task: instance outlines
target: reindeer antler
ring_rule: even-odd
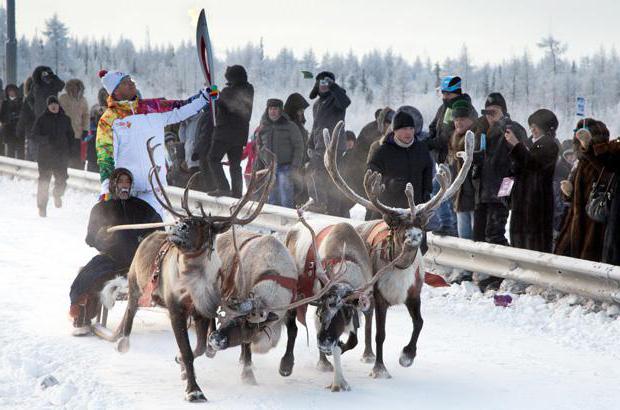
[[[428,201],[419,205],[415,205],[416,215],[419,215],[420,219],[426,218],[428,214],[438,208],[445,199],[445,194],[451,179],[451,173],[448,167],[444,164],[440,164],[435,178],[439,181],[440,188],[436,194]]]
[[[147,150],[150,162],[151,162],[151,169],[149,173],[149,182],[153,191],[153,193],[156,199],[162,206],[165,209],[173,215],[179,218],[183,218],[183,215],[175,211],[162,183],[159,177],[159,172],[160,166],[156,164],[154,157],[154,150],[162,144],[151,145],[151,141],[156,137],[152,137],[147,140]],[[190,184],[196,173],[190,179],[186,187],[182,201],[182,206],[189,217],[193,216],[187,205],[188,192]],[[160,198],[154,185],[152,179],[154,174],[158,186],[164,200]]]
[[[155,199],[159,202],[162,207],[170,213],[178,218],[183,218],[184,216],[174,210],[159,180],[158,172],[158,168],[155,166],[150,169],[148,177],[149,183],[152,189]],[[164,200],[160,199],[158,192],[153,183],[153,175],[155,175],[159,186],[160,186],[160,192],[162,193]]]
[[[264,153],[271,158],[270,164],[268,169],[259,171],[253,170],[247,190],[245,194],[234,207],[230,216],[214,216],[210,217],[214,222],[218,222],[242,225],[245,225],[253,221],[260,213],[268,197],[271,188],[275,180],[276,159],[275,154],[266,149],[262,149]],[[262,191],[256,207],[250,214],[244,218],[239,218],[240,212],[256,193],[262,189]],[[259,181],[265,178],[268,180],[259,187]]]
[[[339,190],[347,197],[354,202],[360,204],[366,208],[376,212],[380,212],[373,203],[367,199],[362,197],[352,190],[342,177],[338,169],[337,162],[337,150],[339,138],[344,126],[344,121],[339,121],[335,126],[330,139],[329,131],[325,128],[323,132],[324,141],[326,146],[326,151],[324,157],[324,164],[331,178]]]
[[[315,256],[315,260],[316,272],[318,276],[320,281],[325,285],[329,280],[325,270],[324,270],[316,240],[316,234],[314,230],[308,223],[303,215],[303,209],[298,207],[297,212],[299,220],[310,233],[312,241],[311,245],[313,248]]]
[[[390,271],[395,267],[405,261],[409,254],[413,245],[410,239],[408,237],[404,243],[400,254],[392,261],[387,265],[382,268],[365,284],[359,288],[353,291],[354,292],[345,299],[345,300],[349,301],[358,298],[362,298],[366,297],[368,293],[372,290],[374,286],[381,278],[384,274]]]
[[[465,135],[465,151],[460,151],[455,155],[459,158],[462,158],[464,162],[456,177],[444,195],[444,200],[448,199],[455,195],[464,181],[473,162],[474,151],[475,135],[471,130],[468,130]]]
[[[182,207],[186,212],[188,216],[192,217],[194,216],[189,208],[189,190],[194,180],[201,172],[202,171],[198,171],[193,174],[192,174],[187,183],[184,192],[181,205]],[[203,212],[203,216],[204,214],[204,210],[202,210]]]

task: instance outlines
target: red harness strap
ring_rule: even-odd
[[[163,304],[163,302],[154,292],[158,289],[162,263],[164,257],[173,245],[172,243],[166,240],[161,246],[153,263],[151,276],[149,281],[145,287],[138,301],[138,306],[143,307],[150,307],[159,304]]]
[[[380,258],[387,260],[391,260],[391,256],[389,254],[389,246],[390,248],[389,240],[390,230],[388,225],[384,222],[379,222],[371,230],[366,240],[367,245],[371,251],[376,250],[380,252]],[[424,280],[427,285],[434,287],[445,287],[450,285],[440,276],[429,272],[425,272]],[[419,273],[419,266],[416,272],[416,277]]]
[[[378,222],[372,229],[366,239],[366,243],[371,251],[378,250],[381,252],[380,257],[387,260],[391,259],[389,253],[389,242],[390,230],[388,225],[384,222]]]
[[[303,271],[298,279],[297,294],[299,299],[305,298],[314,295],[314,285],[316,278],[316,259],[315,248],[311,245],[307,252]],[[316,249],[318,250],[322,242],[333,229],[333,224],[322,229],[316,236]],[[305,318],[307,309],[307,305],[297,307],[297,320],[305,326],[306,326],[306,322]],[[341,259],[331,258],[323,261],[323,267],[325,268],[331,264],[339,263]]]
[[[291,301],[296,300],[297,293],[298,281],[296,278],[292,278],[274,274],[272,273],[264,273],[260,277],[256,283],[267,280],[271,280],[274,281],[286,289],[290,290],[292,293]]]
[[[298,280],[298,293],[300,298],[305,298],[313,295],[314,284],[316,277],[316,256],[314,246],[311,245],[307,252],[303,271]],[[316,236],[316,243],[317,251],[326,236],[330,233],[333,228],[333,224],[322,229]]]

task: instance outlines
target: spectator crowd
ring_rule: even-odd
[[[412,105],[377,108],[372,119],[356,134],[350,129],[338,136],[338,164],[345,181],[360,195],[364,195],[363,178],[367,169],[381,172],[385,189],[380,200],[390,206],[408,208],[405,186],[412,183],[416,203],[428,201],[439,188],[433,179],[439,164],[446,164],[455,176],[464,161],[456,154],[464,149],[465,134],[472,132],[475,137],[474,162],[456,196],[443,202],[425,229],[438,234],[620,265],[620,191],[620,139],[612,139],[607,126],[597,118],[580,118],[575,125],[573,135],[556,136],[559,124],[556,115],[547,108],[537,109],[522,124],[512,117],[505,98],[498,92],[491,92],[478,112],[458,76],[448,76],[441,80],[439,108],[426,129],[422,113]],[[333,73],[327,71],[319,72],[307,99],[300,93],[272,97],[265,101],[254,101],[254,89],[243,66],[235,65],[226,68],[226,82],[217,99],[215,117],[208,106],[178,123],[166,122],[165,135],[167,183],[183,187],[198,170],[200,177],[192,179],[192,189],[203,191],[210,195],[240,197],[251,172],[266,167],[263,148],[272,151],[277,159],[276,181],[268,199],[271,204],[292,208],[305,206],[311,211],[349,218],[353,203],[341,194],[331,180],[322,160],[326,149],[323,130],[332,131],[339,121],[345,121],[351,101]],[[106,87],[106,76],[95,103],[89,107],[80,79],[61,80],[49,67],[39,66],[22,85],[7,84],[0,108],[0,155],[38,162],[39,173],[37,204],[40,216],[46,216],[50,182],[54,178],[52,193],[54,205],[61,208],[69,167],[109,173],[109,164],[101,151],[101,123],[110,110],[129,100],[141,98],[139,92],[122,97],[115,88]],[[479,282],[482,288],[497,288],[502,279],[490,277]],[[258,124],[250,124],[254,109],[263,113]],[[306,125],[305,111],[312,108],[313,126]],[[453,281],[471,280],[471,274],[464,272]],[[367,211],[366,220],[379,217]],[[124,84],[119,77],[114,87]]]

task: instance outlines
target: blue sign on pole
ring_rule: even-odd
[[[585,117],[586,101],[585,97],[577,97],[576,102],[576,115],[581,117]]]

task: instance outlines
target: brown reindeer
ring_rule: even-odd
[[[215,351],[241,345],[242,351],[241,360],[243,364],[242,379],[246,384],[257,384],[252,369],[252,352],[265,353],[277,345],[281,335],[281,328],[286,318],[287,311],[300,304],[304,305],[321,297],[322,293],[302,300],[296,300],[298,283],[298,274],[295,263],[286,247],[273,236],[244,231],[238,232],[231,230],[217,238],[217,247],[225,272],[222,276],[221,288],[222,300],[222,309],[225,313],[220,327],[209,335],[209,344]],[[323,293],[329,290],[339,278],[337,276],[333,282],[325,287]]]
[[[183,215],[174,209],[158,176],[157,168],[153,160],[153,150],[158,146],[152,147],[149,139],[147,146],[152,164],[149,180],[156,198],[167,211],[179,219],[169,232],[155,232],[142,241],[135,255],[128,274],[129,294],[126,312],[116,333],[117,349],[121,352],[127,352],[133,322],[141,297],[151,297],[154,304],[167,308],[176,340],[180,351],[180,361],[183,376],[187,381],[185,399],[189,401],[207,401],[196,381],[193,364],[194,356],[204,353],[209,320],[216,317],[221,298],[218,280],[222,264],[218,255],[216,237],[230,228],[232,224],[246,225],[258,216],[267,198],[269,189],[275,177],[275,157],[269,153],[272,164],[260,179],[254,171],[245,196],[241,198],[230,216],[210,216],[200,205],[201,216],[194,215],[188,206],[188,188],[191,184],[191,178],[187,185],[182,201]],[[198,342],[196,350],[192,353],[187,330],[188,318],[190,314],[194,317]],[[254,195],[259,196],[258,204],[245,218],[240,217],[241,211]],[[153,185],[153,175],[157,181],[158,189]],[[264,182],[262,192],[259,186],[259,180]]]
[[[470,131],[466,134],[465,153],[461,152],[457,155],[465,160],[463,166],[452,184],[448,187],[451,178],[449,170],[445,165],[441,165],[436,176],[440,185],[440,191],[426,203],[415,204],[414,200],[413,185],[407,184],[405,192],[409,205],[409,209],[393,208],[381,203],[379,198],[384,188],[381,174],[367,170],[364,180],[364,186],[368,199],[361,197],[350,188],[340,175],[336,162],[338,135],[344,130],[342,121],[335,126],[331,139],[328,130],[324,129],[324,137],[327,148],[324,159],[325,165],[331,177],[340,190],[351,200],[367,208],[383,215],[383,220],[368,221],[357,226],[356,230],[364,242],[371,261],[373,272],[379,272],[387,266],[393,265],[377,282],[374,288],[374,303],[376,319],[376,354],[375,363],[370,375],[375,378],[391,378],[383,362],[383,345],[385,338],[386,313],[389,306],[405,304],[412,319],[413,329],[409,343],[403,348],[399,362],[404,367],[410,367],[416,355],[416,345],[423,324],[420,295],[425,273],[422,256],[419,247],[423,238],[423,232],[429,219],[442,202],[454,195],[462,184],[471,166],[473,158],[474,136]],[[371,341],[371,321],[366,321],[365,357],[370,358],[372,354]],[[401,260],[394,264],[394,255],[398,255]]]
[[[317,340],[320,356],[317,367],[324,371],[333,371],[333,382],[329,387],[333,391],[344,391],[351,389],[343,375],[341,361],[341,354],[357,346],[357,331],[360,313],[368,314],[370,305],[367,294],[372,291],[375,282],[394,265],[389,265],[377,272],[373,279],[370,261],[363,240],[350,224],[342,223],[331,225],[323,223],[308,223],[300,212],[300,222],[291,228],[287,235],[285,243],[293,256],[299,272],[299,282],[298,291],[304,295],[311,294],[320,295],[312,301],[317,306],[315,316],[315,324],[317,328]],[[288,340],[286,352],[281,363],[280,372],[284,377],[291,374],[294,361],[293,350],[297,330],[294,311],[290,311],[287,322]],[[306,303],[302,301],[292,306],[303,310],[297,315],[304,318]],[[333,284],[333,276],[329,275],[330,270],[341,272],[341,278]],[[339,337],[348,332],[348,340],[343,344]],[[334,367],[327,359],[326,355],[333,355]],[[392,262],[401,264],[403,254]],[[337,256],[342,248],[342,257]],[[324,285],[329,283],[330,290]]]

